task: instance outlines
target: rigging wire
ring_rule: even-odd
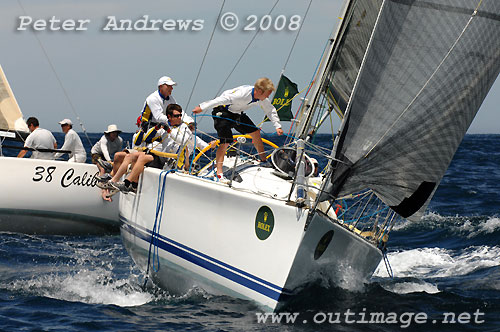
[[[388,258],[387,253],[386,251],[383,251],[383,258],[385,265],[386,269],[388,273],[392,280],[393,278],[394,280],[394,276],[393,271]]]
[[[302,23],[301,23],[295,38],[289,53],[282,70],[282,75],[285,71],[286,67],[288,63],[295,45],[300,33],[303,26],[311,5],[312,4],[312,0],[310,0],[309,4],[303,17]]]
[[[186,105],[186,109],[188,109],[189,105],[200,75],[203,66],[209,49],[215,32],[217,26],[226,0],[223,0],[216,22],[213,29],[204,55],[201,63],[194,83]]]
[[[260,28],[259,28],[250,41],[243,52],[226,78],[220,87],[218,91],[215,96],[216,97],[219,95],[223,88],[226,83],[242,59],[253,42],[261,30]],[[269,12],[268,15],[270,15],[280,0],[277,0]]]
[[[283,67],[281,74],[281,76],[284,74],[285,70],[295,46],[308,13],[312,3],[312,0],[310,0],[303,17],[302,23],[301,23],[294,40],[286,60]],[[305,90],[309,87],[306,87],[301,91],[294,96],[289,102],[290,104],[293,99],[299,95]],[[289,104],[287,103],[287,104],[283,105],[277,110],[275,111],[277,112],[283,107]],[[288,133],[289,135],[291,132],[291,126],[290,129]],[[310,85],[308,90],[309,92],[309,90],[312,85]],[[262,124],[265,120],[265,118],[261,123]],[[295,117],[298,114],[296,113]],[[293,126],[293,122],[292,120],[292,124]]]
[[[321,64],[321,61],[325,52],[327,51],[327,48],[330,43],[329,39],[325,44],[323,51],[322,51],[320,59],[319,59],[310,82],[308,86],[308,90],[305,95],[295,114],[294,119],[296,119],[306,100],[309,93],[315,82],[315,78]],[[288,135],[290,135],[292,131],[295,124],[294,120],[293,122],[292,120],[288,133]]]
[[[46,59],[50,66],[69,104],[71,109],[75,115],[91,147],[93,145],[82,122],[80,117],[76,111],[76,109],[71,101],[67,92],[56,70],[48,55],[48,54],[41,41],[35,32],[34,35],[40,46],[46,58]],[[19,5],[23,11],[24,15],[28,16],[27,12],[21,2],[21,0],[17,0]]]

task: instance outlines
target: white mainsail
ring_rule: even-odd
[[[23,121],[23,116],[21,111],[12,91],[5,75],[0,64],[0,130],[20,132],[28,133],[29,131],[24,120]]]

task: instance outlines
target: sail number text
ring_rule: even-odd
[[[56,166],[51,166],[47,167],[41,166],[36,166],[34,170],[34,175],[32,179],[35,182],[45,182],[49,183],[54,180],[59,182],[64,189],[73,185],[78,186],[91,187],[95,187],[97,182],[96,175],[99,173],[92,174],[86,171],[81,174],[77,173],[74,168],[69,168],[60,176],[61,172],[56,172],[57,168]]]

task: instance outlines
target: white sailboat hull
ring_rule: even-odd
[[[2,172],[0,179],[0,231],[16,232],[30,234],[77,235],[104,234],[117,232],[119,227],[118,208],[118,200],[111,202],[102,201],[100,190],[96,186],[96,179],[97,169],[95,165],[60,161],[3,157],[0,160],[0,168]]]
[[[145,270],[149,267],[149,273],[158,284],[173,293],[183,293],[194,287],[200,287],[209,292],[253,300],[264,306],[273,309],[297,289],[321,276],[335,281],[345,277],[344,271],[357,276],[359,281],[370,277],[382,258],[381,250],[321,214],[315,214],[308,228],[304,231],[309,211],[285,204],[285,200],[273,199],[265,195],[242,190],[235,183],[233,188],[197,177],[176,173],[167,174],[163,199],[159,188],[161,175],[160,170],[146,168],[137,193],[120,196],[121,233],[124,245],[138,265]],[[330,231],[334,231],[331,242],[326,245],[321,256],[316,257],[320,240]],[[153,228],[158,235],[150,246]],[[163,202],[164,206],[157,209],[158,202]],[[264,169],[270,182],[269,170]],[[259,180],[255,176],[257,188]]]

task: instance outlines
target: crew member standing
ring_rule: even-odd
[[[204,102],[194,108],[192,112],[196,114],[211,108],[213,108],[212,114],[214,118],[214,127],[217,132],[220,143],[219,147],[216,153],[216,161],[217,177],[224,181],[222,167],[225,153],[229,145],[233,140],[232,127],[242,134],[247,134],[251,136],[253,143],[259,154],[261,161],[266,161],[266,157],[260,131],[244,111],[256,105],[261,106],[267,116],[272,122],[278,135],[282,135],[283,133],[276,110],[269,99],[270,94],[276,89],[271,80],[265,77],[258,79],[254,86],[246,85],[225,91],[218,97],[212,100]]]

